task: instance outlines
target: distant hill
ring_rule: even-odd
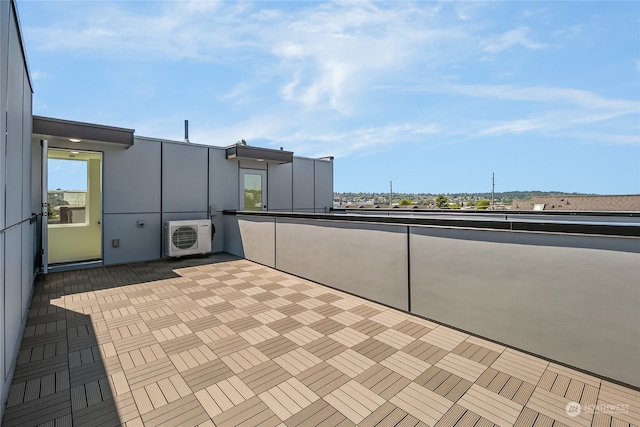
[[[596,195],[593,193],[582,193],[554,191],[532,191],[516,191],[496,192],[494,196],[495,200],[505,204],[509,204],[515,199],[530,199],[534,197],[582,196],[589,195]],[[389,199],[389,193],[348,192],[334,192],[334,200],[348,202],[359,202],[372,201],[375,203],[388,203]],[[426,193],[397,193],[393,192],[393,203],[397,203],[402,199],[408,199],[416,203],[420,204],[434,200],[438,194]],[[456,201],[491,199],[491,192],[484,192],[480,193],[444,193],[449,200]]]

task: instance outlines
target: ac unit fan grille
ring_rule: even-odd
[[[171,240],[172,238],[172,244],[177,248],[183,250],[194,248],[197,244],[198,236],[196,231],[193,227],[185,226],[180,226],[173,230]]]

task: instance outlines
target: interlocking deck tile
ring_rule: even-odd
[[[239,335],[252,345],[254,345],[267,340],[275,337],[279,335],[277,332],[265,325],[263,325],[258,327],[244,331],[239,333]]]
[[[449,353],[447,351],[437,346],[420,340],[416,340],[401,350],[405,352],[410,355],[428,363],[432,365],[436,363],[446,355]]]
[[[458,404],[502,427],[510,426],[514,424],[523,408],[521,405],[475,384],[471,387],[458,402]]]
[[[429,332],[433,329],[419,324],[411,320],[406,320],[394,326],[393,329],[415,338],[419,338]]]
[[[303,327],[296,329],[285,334],[283,336],[287,338],[295,343],[300,346],[304,346],[304,345],[321,338],[325,336],[307,326],[303,326]]]
[[[273,361],[280,365],[281,367],[294,376],[322,362],[323,361],[306,350],[302,348],[297,348],[291,351],[273,359]]]
[[[429,425],[434,425],[449,409],[454,403],[437,394],[417,384],[412,382],[389,401],[396,406],[413,416]]]
[[[390,369],[379,364],[376,364],[353,379],[383,398],[387,400],[394,396],[408,385],[411,381],[398,373]]]
[[[379,363],[411,380],[413,380],[430,367],[431,365],[421,360],[406,353],[400,351],[393,354]]]
[[[309,310],[315,309],[316,308],[328,304],[324,302],[312,297],[309,298],[298,302],[299,305]]]
[[[596,410],[611,416],[614,420],[617,420],[634,425],[640,426],[640,391],[629,389],[603,380],[597,400],[597,405],[603,405],[605,406]]]
[[[478,377],[484,372],[487,367],[481,364],[453,353],[449,353],[435,364],[435,366],[446,370],[470,381],[475,382]]]
[[[247,347],[249,348],[242,349],[237,352],[221,357],[221,359],[233,372],[237,374],[267,361],[271,359],[254,347]]]
[[[243,372],[238,375],[242,381],[248,385],[255,393],[261,393],[291,378],[290,374],[273,361],[269,361]]]
[[[567,406],[571,401],[568,399],[537,387],[527,403],[527,407],[539,413],[572,427],[589,426],[593,418],[593,414],[586,411],[581,411],[580,414],[574,417],[568,415]]]
[[[439,347],[450,352],[452,350],[469,337],[469,335],[443,326],[439,326],[420,338],[420,340]]]
[[[455,348],[452,352],[453,353],[484,365],[489,366],[499,357],[500,353],[471,342],[467,339]]]
[[[328,337],[348,347],[352,347],[370,338],[365,334],[361,333],[356,330],[349,327],[346,327],[336,332],[328,335]]]
[[[196,367],[200,365],[217,359],[219,357],[207,346],[202,344],[202,346],[180,352],[169,356],[174,365],[178,370],[180,372]]]
[[[302,372],[295,377],[317,394],[318,396],[323,397],[348,382],[350,378],[337,369],[325,362],[321,362],[311,368]]]
[[[270,309],[264,312],[251,316],[263,324],[269,324],[278,320],[287,318],[287,316],[283,314],[279,311],[274,309]],[[295,315],[294,318],[295,321]]]
[[[305,426],[313,427],[322,426],[355,426],[346,417],[326,402],[323,400],[318,400],[292,416],[285,421],[285,425],[290,427]]]
[[[256,395],[252,390],[237,377],[233,376],[228,379],[209,386],[195,393],[195,395],[207,412],[210,418],[214,417]]]
[[[352,380],[335,390],[323,399],[338,410],[356,424],[360,422],[385,402],[381,397],[375,394],[357,382]]]
[[[373,321],[369,319],[365,319],[350,326],[354,329],[371,337],[375,336],[388,329],[388,327],[381,324]]]
[[[378,323],[388,327],[393,327],[408,319],[408,316],[398,312],[390,310],[385,310],[368,318],[371,320]]]
[[[375,364],[375,362],[351,349],[347,349],[347,350],[327,360],[326,362],[342,372],[346,375],[352,378],[356,377],[358,375]]]
[[[376,339],[372,338],[369,338],[364,341],[351,348],[357,352],[376,362],[380,362],[390,356],[396,352],[395,348]]]
[[[496,360],[491,366],[493,368],[532,384],[537,384],[547,367],[549,363],[545,361],[511,349],[506,349]]]
[[[257,426],[272,427],[283,425],[281,421],[265,403],[259,398],[255,396],[215,417],[209,426],[226,427],[253,427]]]
[[[317,395],[302,383],[294,377],[275,386],[259,394],[260,399],[283,421],[290,417],[319,399]]]

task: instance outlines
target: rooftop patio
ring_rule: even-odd
[[[38,280],[2,425],[92,426],[107,425],[254,426],[258,425],[467,426],[617,426],[640,425],[640,392],[520,352],[477,337],[226,254],[204,258],[176,259],[50,274]]]

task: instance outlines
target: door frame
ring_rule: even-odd
[[[245,210],[244,201],[245,179],[245,175],[261,175],[262,199],[262,206],[261,211],[265,211],[268,210],[267,177],[267,170],[261,169],[240,168],[239,171],[240,176],[239,183],[239,210]]]

